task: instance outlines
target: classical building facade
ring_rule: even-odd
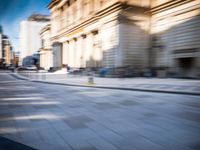
[[[48,6],[51,13],[51,42],[53,54],[53,67],[60,67],[64,64],[68,64],[69,66],[74,68],[97,67],[107,67],[111,68],[124,67],[130,67],[141,71],[147,68],[160,72],[165,76],[165,74],[182,77],[200,77],[200,1],[198,0],[52,0]]]
[[[22,65],[24,58],[28,58],[38,52],[41,47],[41,43],[40,36],[39,34],[42,28],[46,26],[49,22],[49,16],[45,15],[37,14],[33,14],[26,20],[20,22],[20,36],[19,34],[20,40],[20,64]],[[23,62],[28,62],[30,61],[26,60]],[[23,64],[23,65],[27,65],[25,64]]]
[[[50,24],[47,25],[41,30],[40,35],[41,40],[42,44],[42,47],[40,49],[40,67],[45,68],[43,69],[47,70],[51,67],[53,67],[53,55],[51,43],[50,39],[51,35]]]
[[[63,64],[68,64],[71,68],[98,67],[108,67],[115,68],[113,67],[131,66],[139,68],[144,68],[148,66],[148,58],[149,36],[148,32],[149,28],[149,14],[144,12],[148,11],[150,4],[149,0],[78,0],[54,0],[48,5],[51,13],[51,40],[53,48],[53,67],[59,67]]]

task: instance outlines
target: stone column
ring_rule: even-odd
[[[98,30],[96,30],[92,32],[93,36],[92,47],[92,57],[94,61],[92,62],[94,63],[93,66],[96,67],[100,67],[101,65],[102,58],[102,54],[100,42]]]
[[[80,61],[80,66],[83,68],[87,67],[86,66],[86,34],[82,34],[81,37],[81,42],[82,40],[81,45],[81,51],[80,54],[81,52]]]
[[[66,42],[64,42],[63,45],[63,49],[62,58],[63,62],[61,63],[66,64],[67,64],[67,47],[68,43]]]
[[[69,43],[69,51],[68,52],[69,56],[68,54],[69,58],[69,62],[68,63],[70,64],[67,64],[71,67],[73,67],[73,54],[74,56],[73,52],[74,54],[73,47],[73,40],[70,40]]]
[[[70,41],[66,41],[66,64],[68,64],[69,66],[70,55],[69,42]]]
[[[86,41],[86,50],[85,54],[86,62],[86,67],[92,67],[91,64],[92,60],[93,62],[92,54],[92,50],[93,46],[92,48],[93,42],[93,38],[92,40],[93,36],[92,33],[88,33],[90,34],[87,34]]]
[[[76,67],[79,68],[81,67],[81,61],[82,57],[81,59],[82,51],[82,37],[78,37],[77,40],[76,45],[77,43],[76,50]]]
[[[78,60],[77,55],[77,38],[73,38],[73,67],[76,68],[77,68],[77,58]]]

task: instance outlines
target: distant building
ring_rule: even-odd
[[[3,51],[2,38],[3,35],[2,28],[0,25],[0,67],[3,63],[3,56],[2,58],[3,54],[2,56]]]
[[[0,24],[0,34],[4,33],[3,32],[2,26]]]
[[[13,54],[13,58],[12,62],[13,66],[18,67],[19,62],[19,58],[20,54],[19,52],[14,52]]]
[[[21,59],[26,58],[24,57],[30,56],[38,52],[41,46],[40,36],[39,34],[42,28],[49,23],[49,16],[45,15],[35,14],[29,17],[28,20],[25,20],[20,23],[20,55]],[[22,59],[21,62],[22,64]]]
[[[4,64],[6,67],[11,65],[12,53],[12,47],[10,42],[7,36],[3,36],[3,52]]]
[[[13,52],[11,43],[9,39],[6,35],[3,34],[3,30],[1,26],[0,27],[0,68],[5,68],[11,65],[12,63],[13,56]]]

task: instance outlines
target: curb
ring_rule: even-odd
[[[104,86],[90,85],[76,84],[60,83],[51,82],[45,81],[33,80],[27,79],[29,78],[20,77],[19,75],[15,74],[9,74],[12,76],[18,79],[22,80],[31,81],[29,82],[44,83],[48,84],[61,85],[66,86],[83,87],[91,88],[108,89],[120,90],[131,91],[135,91],[146,92],[161,93],[176,94],[187,95],[200,96],[200,93],[190,92],[174,91],[167,91],[161,90],[145,89],[132,88],[118,87],[112,87]]]
[[[9,73],[11,76],[15,78],[20,80],[24,80],[28,81],[28,78],[22,77],[13,73]]]

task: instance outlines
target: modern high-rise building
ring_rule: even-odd
[[[51,42],[53,54],[53,67],[60,67],[64,64],[68,64],[71,68],[103,67],[112,68],[118,68],[122,67],[142,72],[146,69],[150,69],[160,76],[165,76],[167,75],[179,77],[200,77],[200,0],[52,0],[48,6],[51,13]]]
[[[20,53],[21,63],[24,58],[28,56],[31,56],[38,52],[41,46],[40,34],[39,36],[39,34],[42,28],[49,23],[49,16],[45,15],[36,14],[29,16],[28,20],[21,21],[20,24]],[[29,62],[27,61],[26,61],[24,62]]]
[[[12,47],[11,43],[8,37],[9,36],[7,36],[3,34],[3,30],[1,26],[0,27],[0,68],[4,68],[10,66],[12,63],[13,54]]]
[[[2,38],[3,34],[2,30],[2,26],[0,26],[0,64],[2,61]]]

